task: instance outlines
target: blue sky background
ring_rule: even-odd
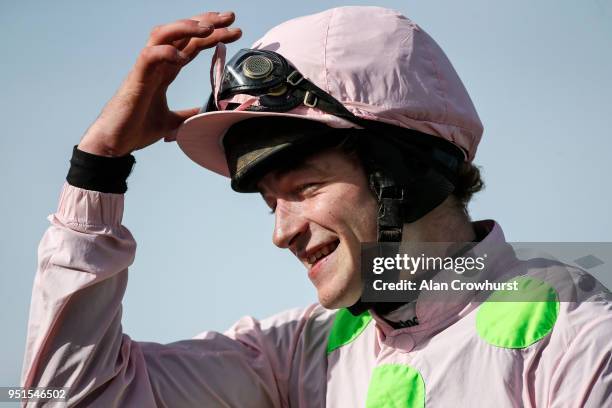
[[[397,9],[421,25],[444,49],[468,88],[486,129],[476,161],[482,168],[487,187],[470,205],[473,219],[496,218],[511,241],[612,241],[610,176],[612,169],[612,0],[419,1],[261,1],[112,1],[25,1],[0,3],[0,125],[0,161],[2,232],[0,236],[0,386],[18,385],[21,367],[32,281],[35,272],[37,244],[48,225],[46,216],[55,210],[71,151],[130,69],[152,26],[210,10],[234,10],[245,36],[229,48],[230,52],[249,45],[271,27],[287,19],[340,5],[357,4],[379,5]],[[138,250],[124,304],[124,330],[135,339],[166,342],[190,337],[206,329],[222,330],[246,313],[260,318],[281,310],[317,300],[302,266],[289,254],[275,248],[271,242],[273,219],[258,196],[233,194],[226,179],[204,171],[186,158],[175,144],[159,143],[136,153],[137,163],[129,181],[124,222],[138,240]],[[211,54],[208,50],[183,71],[168,93],[173,108],[184,108],[202,105],[209,92],[208,69]]]

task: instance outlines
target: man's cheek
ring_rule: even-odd
[[[342,207],[342,201],[335,197],[327,195],[323,195],[318,196],[316,203],[313,208],[313,215],[322,221],[328,223],[337,221],[344,210]]]

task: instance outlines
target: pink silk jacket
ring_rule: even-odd
[[[420,324],[395,330],[386,320],[370,311],[354,318],[347,310],[329,311],[318,305],[284,312],[260,321],[246,316],[224,333],[207,331],[194,338],[169,344],[137,342],[121,331],[122,299],[126,288],[128,269],[135,257],[136,241],[122,222],[124,195],[83,190],[65,183],[57,212],[48,217],[50,224],[38,248],[38,269],[34,283],[22,379],[25,387],[69,387],[68,406],[99,407],[385,407],[612,407],[612,313],[609,292],[604,288],[589,292],[589,296],[568,301],[566,280],[559,280],[554,266],[521,267],[490,254],[487,278],[497,280],[515,279],[523,290],[537,289],[548,298],[538,303],[477,301],[468,295],[449,301],[437,298],[435,292],[420,294],[415,310]],[[473,250],[482,254],[505,242],[501,228],[493,221],[476,222],[489,233]],[[580,270],[570,271],[575,281],[590,275]]]

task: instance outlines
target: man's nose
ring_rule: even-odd
[[[275,224],[272,241],[278,248],[289,248],[293,242],[299,235],[307,230],[307,224],[306,220],[294,203],[278,200],[275,212]]]

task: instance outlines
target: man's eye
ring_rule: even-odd
[[[301,185],[300,185],[297,190],[300,194],[301,193],[307,192],[314,189],[318,186],[318,183],[306,183]]]
[[[298,185],[294,190],[293,195],[298,195],[307,193],[312,191],[319,187],[320,183],[303,183],[305,184]],[[274,214],[276,210],[276,205],[272,206],[273,205],[269,205],[270,209],[269,214]]]

